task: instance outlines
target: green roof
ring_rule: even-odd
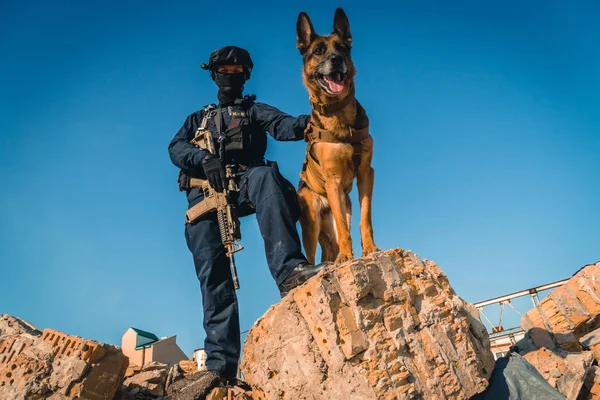
[[[155,341],[158,341],[159,339],[157,336],[152,333],[145,331],[132,327],[131,327],[138,335],[151,339]]]

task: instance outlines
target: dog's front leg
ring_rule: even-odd
[[[333,217],[335,221],[337,230],[340,250],[340,254],[335,261],[337,263],[350,260],[354,258],[353,254],[351,237],[350,235],[349,228],[346,222],[347,211],[346,202],[346,196],[342,186],[340,175],[333,175],[326,178],[325,188]]]
[[[315,259],[317,243],[321,228],[321,211],[316,200],[317,194],[313,192],[307,187],[304,187],[299,190],[298,195],[300,210],[300,216],[299,220],[302,228],[302,236],[304,248],[307,259],[311,264],[315,264]]]
[[[360,221],[361,241],[363,250],[362,257],[379,250],[374,242],[372,223],[372,198],[374,182],[374,170],[371,166],[371,162],[373,151],[373,141],[370,136],[363,144],[363,152],[361,156],[361,161],[357,173],[357,183],[359,195],[360,211],[361,216]]]

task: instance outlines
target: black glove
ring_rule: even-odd
[[[202,160],[202,165],[209,184],[214,190],[218,192],[222,192],[226,186],[226,178],[224,169],[221,160],[216,156],[212,154],[207,154]]]

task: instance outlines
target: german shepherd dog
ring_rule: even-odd
[[[355,70],[350,53],[352,40],[348,18],[342,9],[338,8],[334,14],[333,32],[327,36],[317,35],[306,12],[300,12],[297,21],[297,46],[303,58],[303,81],[308,90],[312,108],[309,125],[304,135],[308,144],[298,192],[301,214],[302,239],[309,262],[314,264],[317,242],[322,246],[322,261],[343,262],[354,258],[350,233],[351,219],[351,203],[348,195],[356,177],[360,206],[360,227],[363,256],[379,250],[374,243],[371,215],[374,171],[371,165],[373,150],[373,140],[368,131],[368,120],[364,108],[356,101],[354,82]]]

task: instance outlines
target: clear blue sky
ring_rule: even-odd
[[[357,96],[368,112],[375,141],[374,227],[376,243],[383,249],[403,247],[438,263],[459,295],[472,302],[568,277],[583,265],[600,259],[600,159],[600,105],[599,6],[594,1],[478,1],[365,2],[232,2],[211,8],[205,1],[35,1],[1,1],[0,7],[0,312],[23,317],[36,325],[116,344],[129,325],[162,335],[176,335],[186,354],[204,344],[199,286],[184,238],[185,197],[176,188],[177,169],[170,162],[166,147],[189,113],[216,99],[216,86],[199,66],[216,47],[233,44],[249,49],[256,66],[246,91],[294,116],[311,110],[301,79],[301,58],[295,46],[296,14],[307,10],[318,32],[330,33],[335,7],[342,5],[349,16],[354,40],[353,56],[357,69]],[[244,252],[239,253],[241,328],[246,329],[280,297],[265,264],[264,251],[254,217],[242,220]],[[269,142],[268,158],[278,160],[284,175],[296,185],[304,153],[304,143]],[[360,254],[358,223],[354,224],[355,251]]]

